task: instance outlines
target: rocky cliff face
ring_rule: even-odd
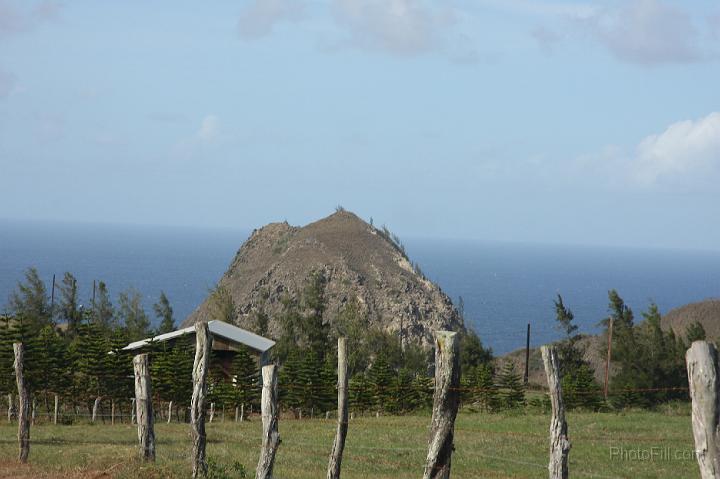
[[[284,223],[273,223],[253,232],[237,253],[229,268],[217,285],[230,292],[236,307],[236,325],[253,331],[257,312],[262,310],[270,317],[269,332],[271,336],[279,334],[279,325],[274,318],[283,310],[282,297],[297,297],[303,290],[306,280],[312,271],[323,271],[326,278],[325,296],[327,304],[323,320],[331,323],[347,302],[355,299],[371,324],[393,333],[400,333],[408,341],[431,344],[433,329],[464,330],[462,320],[448,297],[440,288],[417,273],[404,253],[380,230],[363,221],[352,213],[340,211],[328,217],[303,227],[294,227]],[[213,311],[208,298],[184,321],[185,325],[201,320],[210,320]]]

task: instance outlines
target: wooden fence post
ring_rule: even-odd
[[[260,457],[256,471],[256,479],[271,479],[275,457],[280,441],[278,429],[277,380],[277,371],[275,365],[267,365],[262,368],[262,379],[263,381],[261,399],[261,411],[263,431]]]
[[[459,405],[459,390],[460,376],[459,353],[459,337],[456,332],[444,331],[435,331],[435,385],[431,425],[427,459],[424,474],[424,479],[446,479],[450,478],[451,462],[451,457],[453,449],[454,425]]]
[[[695,443],[695,452],[702,479],[717,478],[720,474],[720,460],[718,454],[718,429],[719,425],[718,394],[718,389],[720,385],[718,375],[718,354],[714,345],[705,341],[694,341],[686,354],[686,361],[692,407],[692,425]]]
[[[339,479],[340,475],[342,458],[348,426],[348,413],[347,394],[348,388],[347,365],[346,338],[342,337],[338,339],[338,413],[337,430],[328,466],[327,479]],[[326,419],[330,416],[328,412]]]
[[[57,394],[55,394],[54,397],[54,409],[53,422],[56,426],[57,424],[58,416],[59,402],[59,398]]]
[[[203,477],[207,475],[206,445],[205,420],[205,402],[207,390],[206,382],[212,346],[212,339],[206,322],[195,323],[196,341],[195,355],[192,375],[193,379],[193,391],[191,401],[191,427],[192,449],[192,478]]]
[[[167,422],[169,425],[171,422],[172,417],[173,401],[171,400],[168,405]]]
[[[154,416],[153,412],[151,382],[149,367],[149,357],[147,353],[136,355],[133,360],[135,383],[135,401],[139,444],[140,448],[140,455],[143,460],[150,461],[155,461],[155,455]]]
[[[22,464],[27,462],[30,448],[30,420],[29,416],[30,402],[28,387],[23,374],[24,366],[24,347],[22,343],[13,343],[14,355],[14,364],[18,394],[18,430],[19,452],[19,460]]]
[[[552,409],[552,414],[550,428],[550,444],[549,479],[568,479],[568,456],[571,446],[568,437],[567,423],[565,417],[565,409],[562,394],[562,388],[558,358],[556,350],[553,346],[542,346],[541,351],[548,384]]]
[[[136,400],[135,398],[131,398],[131,424],[135,424],[136,416]]]
[[[12,421],[14,405],[13,407],[13,397],[12,393],[7,394],[8,408],[8,422]]]
[[[95,398],[93,407],[92,412],[92,418],[90,422],[95,423],[101,399],[101,397],[99,396]]]

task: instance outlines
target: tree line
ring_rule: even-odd
[[[10,297],[6,313],[0,317],[0,394],[14,393],[12,342],[22,341],[26,348],[28,382],[35,398],[49,413],[52,395],[58,395],[65,404],[90,412],[96,399],[109,400],[122,409],[133,395],[133,377],[130,353],[121,351],[129,342],[176,329],[172,306],[163,292],[152,308],[159,326],[153,331],[139,293],[131,289],[120,294],[116,305],[111,301],[106,283],[100,282],[88,308],[81,307],[76,278],[67,272],[60,285],[57,304],[53,304],[37,271],[31,267]],[[262,308],[254,312],[252,330],[276,340],[272,360],[280,365],[280,406],[299,415],[317,414],[335,409],[336,356],[335,345],[338,336],[348,337],[350,385],[349,396],[351,410],[403,414],[432,406],[432,352],[370,323],[357,300],[348,300],[331,322],[324,319],[326,306],[325,289],[327,281],[323,270],[310,273],[299,295],[283,297],[283,307],[275,321],[279,328],[269,335],[269,318]],[[609,291],[609,316],[601,322],[607,335],[613,323],[611,391],[610,401],[605,401],[592,364],[585,358],[590,343],[578,333],[573,314],[559,294],[554,303],[557,324],[564,337],[557,343],[563,377],[563,390],[568,407],[594,408],[637,406],[650,407],[669,400],[687,398],[684,353],[690,340],[705,338],[701,324],[692,325],[683,339],[660,327],[660,310],[652,303],[639,323],[616,291]],[[470,329],[461,337],[461,398],[464,405],[489,412],[520,408],[527,404],[525,385],[511,360],[499,368],[493,354]],[[176,416],[184,419],[190,397],[194,342],[186,335],[173,341],[150,344],[153,388],[157,401],[174,402]],[[249,350],[241,348],[228,364],[213,352],[209,382],[209,399],[219,407],[251,409],[259,407],[260,379],[258,360]],[[236,312],[230,293],[220,287],[211,292],[211,313],[214,318],[234,323]]]

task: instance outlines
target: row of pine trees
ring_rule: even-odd
[[[10,298],[7,314],[0,316],[0,393],[11,394],[14,390],[12,342],[22,341],[26,348],[26,375],[37,402],[49,410],[54,394],[78,410],[90,410],[96,398],[114,402],[122,411],[133,395],[131,355],[121,350],[129,342],[175,329],[172,306],[163,292],[153,308],[159,327],[153,331],[138,292],[131,290],[119,294],[116,307],[110,299],[106,284],[100,281],[87,309],[81,307],[76,278],[66,272],[60,286],[57,304],[52,302],[36,270],[31,268]],[[282,408],[306,415],[335,409],[336,401],[336,338],[344,335],[349,341],[350,403],[352,410],[400,414],[431,407],[433,388],[433,354],[369,323],[356,302],[348,301],[331,323],[324,320],[326,279],[322,270],[310,274],[300,295],[283,299],[283,310],[276,319],[280,330],[268,331],[269,317],[261,310],[255,313],[253,329],[260,334],[274,336],[273,360],[280,365],[280,399]],[[684,339],[660,328],[660,313],[653,303],[643,315],[644,320],[636,324],[633,313],[615,290],[609,292],[609,316],[603,322],[606,332],[611,320],[614,326],[611,402],[604,401],[592,365],[586,360],[588,343],[577,331],[573,313],[558,294],[555,304],[557,326],[564,336],[558,343],[566,405],[596,410],[604,407],[653,406],[664,401],[687,398],[683,356],[689,340],[705,338],[701,325],[691,325]],[[492,354],[472,331],[463,335],[461,346],[461,396],[463,404],[486,411],[517,409],[526,404],[525,385],[510,360],[496,372]],[[194,345],[187,336],[175,340],[151,345],[151,371],[156,400],[174,403],[179,417],[189,406]],[[209,394],[216,407],[259,407],[260,377],[257,358],[244,349],[235,354],[229,367],[214,355],[211,362]],[[230,295],[219,287],[212,294],[211,308],[217,319],[234,322],[236,311]]]

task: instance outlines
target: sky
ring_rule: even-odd
[[[302,225],[331,213],[338,204],[403,236],[644,247],[720,250],[720,5],[715,1],[626,0],[597,2],[528,0],[289,0],[119,2],[0,0],[0,218],[211,227],[254,228],[276,220]]]

